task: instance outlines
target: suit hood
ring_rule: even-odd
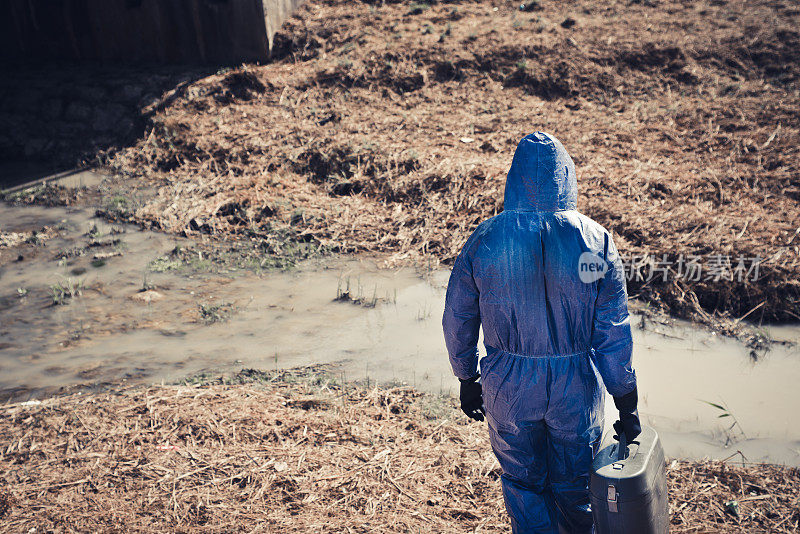
[[[536,132],[523,138],[517,146],[507,178],[504,199],[504,209],[512,211],[531,211],[552,212],[577,209],[577,186],[574,162],[560,141],[553,136],[543,132]]]

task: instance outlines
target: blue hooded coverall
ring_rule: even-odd
[[[592,532],[592,521],[588,488],[590,466],[603,430],[603,384],[614,397],[627,394],[637,386],[632,363],[632,343],[622,262],[609,233],[599,224],[576,211],[577,191],[574,163],[561,143],[552,135],[537,132],[526,137],[518,144],[506,182],[504,211],[479,225],[456,259],[448,285],[443,323],[446,344],[454,374],[464,380],[477,375],[479,328],[482,324],[487,355],[480,361],[481,382],[491,444],[503,471],[501,481],[506,506],[514,533]]]

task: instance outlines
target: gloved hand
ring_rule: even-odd
[[[634,441],[641,432],[641,425],[637,409],[638,403],[638,393],[636,387],[629,393],[620,397],[614,397],[614,403],[619,412],[619,420],[614,423],[613,427],[616,433],[617,440],[624,433],[628,443]]]
[[[460,401],[462,411],[470,418],[480,421],[484,421],[484,416],[485,412],[483,404],[482,391],[482,385],[477,381],[480,375],[467,380],[460,379]]]

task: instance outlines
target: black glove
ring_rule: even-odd
[[[614,397],[614,401],[615,405],[619,411],[619,420],[614,423],[613,427],[616,433],[617,440],[624,433],[628,443],[633,442],[641,432],[641,425],[637,410],[638,400],[638,393],[636,387],[629,393],[620,397]]]
[[[484,421],[485,410],[483,405],[482,390],[481,384],[477,381],[480,375],[477,375],[471,379],[465,380],[459,379],[461,383],[460,388],[460,401],[462,411],[470,418],[480,421]]]

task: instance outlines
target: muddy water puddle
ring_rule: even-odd
[[[0,248],[0,388],[23,400],[59,387],[121,381],[148,383],[177,380],[201,371],[224,372],[245,368],[274,369],[335,362],[344,379],[407,383],[432,393],[456,394],[457,382],[450,373],[440,328],[447,272],[418,273],[412,269],[379,269],[373,261],[330,259],[307,261],[294,270],[256,273],[233,267],[203,273],[204,257],[174,256],[175,249],[192,250],[189,240],[102,222],[89,210],[0,206],[0,231],[31,237],[32,230],[53,229],[39,234],[41,242]],[[790,344],[777,344],[755,359],[743,344],[679,322],[667,326],[634,316],[635,360],[642,397],[640,410],[645,422],[659,429],[669,456],[725,458],[740,451],[748,461],[769,461],[800,466],[800,427],[796,413],[800,407],[800,349]],[[800,327],[774,327],[773,337],[789,341],[800,341]],[[613,419],[613,405],[607,401],[608,420]],[[63,297],[63,304],[54,304],[54,293]]]

